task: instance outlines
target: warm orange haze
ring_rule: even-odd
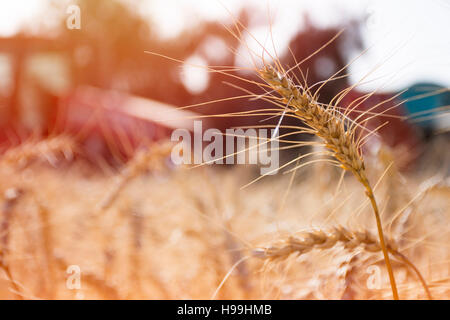
[[[329,0],[317,5],[309,1],[221,2],[90,0],[67,1],[33,0],[28,6],[2,5],[1,12],[9,12],[10,20],[0,23],[0,299],[345,299],[448,299],[450,295],[450,90],[450,70],[447,61],[450,48],[441,33],[447,22],[441,15],[450,8],[437,0],[422,13],[436,19],[422,28],[405,30],[403,15],[416,16],[422,9],[414,1],[408,8],[367,1],[351,6]],[[426,41],[428,50],[420,50],[420,41]]]

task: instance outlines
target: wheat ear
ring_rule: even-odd
[[[171,142],[166,142],[152,145],[149,149],[144,149],[137,152],[136,154],[123,169],[118,178],[118,181],[102,200],[99,205],[100,210],[106,210],[113,204],[115,200],[130,181],[147,170],[159,170],[164,167],[164,160],[171,152],[173,145]]]
[[[300,232],[290,236],[286,239],[282,239],[269,246],[257,248],[253,250],[253,256],[270,261],[286,258],[292,254],[303,254],[315,249],[329,249],[341,242],[345,249],[352,250],[356,248],[362,248],[368,252],[377,252],[382,251],[382,247],[374,235],[367,230],[359,231],[352,231],[342,226],[339,226],[328,229],[318,229]],[[404,255],[399,252],[395,243],[392,239],[385,243],[387,251],[398,258],[415,272],[419,279],[429,299],[433,299],[429,290],[423,277],[415,266]]]
[[[293,81],[285,75],[280,74],[270,65],[266,65],[263,69],[259,70],[260,77],[276,92],[282,97],[283,103],[290,107],[292,112],[309,127],[311,128],[313,133],[322,139],[334,158],[338,160],[342,168],[352,172],[365,188],[366,194],[370,201],[375,215],[379,239],[385,262],[388,272],[394,299],[398,300],[398,292],[384,237],[380,215],[373,191],[365,172],[365,168],[364,161],[360,152],[355,134],[355,126],[349,126],[351,129],[346,128],[346,118],[335,107],[331,106],[327,109],[322,106],[309,95],[307,91],[295,85]]]
[[[76,148],[73,139],[64,135],[52,137],[37,142],[33,140],[28,141],[6,151],[1,159],[2,163],[23,168],[31,162],[37,159],[43,159],[54,165],[57,162],[58,156],[62,155],[65,159],[69,160],[73,159],[73,155]]]
[[[352,231],[342,226],[338,226],[330,229],[319,229],[304,231],[291,235],[286,239],[282,239],[268,246],[257,248],[253,250],[253,255],[260,258],[272,260],[281,259],[295,253],[299,254],[303,254],[315,249],[330,249],[339,243],[343,244],[344,248],[351,250],[360,247],[369,252],[378,252],[382,250],[378,241],[368,230],[360,231]],[[395,243],[390,240],[386,247],[390,250],[397,251]]]

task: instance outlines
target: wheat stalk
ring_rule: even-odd
[[[291,111],[311,129],[313,133],[322,139],[333,157],[337,159],[343,169],[352,172],[365,188],[366,194],[370,201],[375,215],[377,226],[380,244],[388,272],[394,299],[398,300],[398,294],[394,275],[390,261],[387,248],[384,237],[381,220],[378,208],[372,188],[366,175],[364,162],[359,148],[359,144],[356,138],[356,126],[351,125],[347,126],[346,117],[338,111],[336,107],[331,106],[327,109],[321,105],[305,90],[295,85],[293,81],[287,76],[278,72],[270,65],[268,64],[258,71],[261,78],[276,92],[282,97],[282,102],[291,108]]]
[[[10,238],[10,229],[13,211],[14,207],[23,195],[23,190],[14,188],[10,188],[5,191],[4,196],[4,202],[1,211],[0,236],[0,267],[5,273],[14,290],[15,294],[18,299],[22,299],[22,295],[21,291],[13,277],[10,266],[7,260],[10,252],[9,246]]]

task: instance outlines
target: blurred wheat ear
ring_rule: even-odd
[[[291,236],[286,239],[282,239],[268,246],[257,248],[253,250],[253,255],[259,258],[270,261],[284,259],[293,254],[304,254],[314,249],[323,250],[330,249],[340,243],[349,251],[354,251],[358,248],[361,248],[367,252],[378,252],[382,250],[381,246],[374,235],[367,230],[357,231],[351,230],[342,226],[338,226],[330,229],[317,229],[300,232]],[[389,239],[386,243],[386,247],[389,253],[400,259],[404,263],[413,270],[419,279],[429,299],[433,299],[424,279],[418,270],[404,255],[400,253],[394,241]]]

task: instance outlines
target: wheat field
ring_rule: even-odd
[[[376,227],[368,200],[356,179],[346,175],[340,183],[340,170],[319,162],[297,172],[294,180],[288,175],[268,177],[246,188],[240,188],[258,175],[254,168],[238,166],[228,169],[207,166],[196,168],[168,166],[164,153],[148,152],[148,167],[143,167],[117,191],[127,167],[120,172],[112,170],[100,173],[72,159],[73,145],[63,139],[30,144],[9,152],[23,161],[8,162],[5,155],[0,168],[2,201],[1,230],[1,266],[3,270],[0,285],[1,299],[210,299],[392,299],[388,278],[376,234]],[[371,160],[372,168],[367,175],[372,179],[383,177],[374,189],[378,199],[388,246],[407,256],[423,276],[434,299],[447,299],[449,295],[449,233],[450,183],[437,177],[404,176],[385,161],[387,150]],[[391,260],[401,299],[427,299],[427,294],[416,273],[393,254]],[[80,287],[70,287],[71,265],[81,269]],[[101,205],[113,192],[114,196],[107,207]],[[44,142],[54,146],[43,150]]]

